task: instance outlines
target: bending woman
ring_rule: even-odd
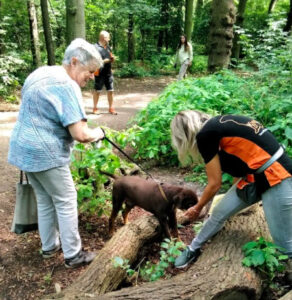
[[[189,209],[185,214],[193,221],[197,219],[203,207],[210,201],[220,188],[222,179],[222,171],[236,177],[244,177],[248,176],[249,180],[255,182],[259,196],[262,200],[265,216],[270,232],[275,244],[284,248],[288,256],[292,259],[292,161],[283,150],[272,133],[255,120],[244,116],[234,115],[225,115],[213,117],[201,112],[188,110],[178,113],[171,123],[172,140],[173,146],[177,149],[179,159],[182,163],[190,156],[193,160],[204,159],[208,182],[197,205]],[[223,227],[225,220],[258,201],[252,203],[243,201],[237,194],[236,189],[243,184],[243,179],[237,184],[232,186],[223,198],[215,207],[211,215],[205,223],[200,232],[182,254],[175,260],[175,267],[182,268],[195,260],[200,254],[200,247]],[[273,157],[277,151],[278,157],[272,164],[259,174],[254,174],[257,170]]]

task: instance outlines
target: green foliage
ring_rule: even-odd
[[[255,72],[243,70],[239,74],[228,70],[224,70],[215,74],[200,78],[191,78],[170,84],[157,99],[153,101],[137,115],[134,121],[138,126],[136,132],[129,141],[137,150],[136,157],[142,159],[154,159],[162,163],[174,165],[178,162],[175,154],[171,146],[170,131],[170,122],[179,111],[190,109],[203,111],[212,115],[219,114],[241,114],[255,118],[272,131],[280,142],[286,146],[288,154],[292,156],[292,88],[291,81],[292,75],[291,60],[292,62],[291,39],[286,42],[281,38],[281,47],[264,47],[273,41],[269,37],[262,46],[265,50],[264,54],[257,51],[257,59],[260,70]],[[263,55],[268,52],[268,59]]]
[[[196,222],[193,226],[193,230],[196,234],[197,235],[200,231],[203,226],[203,222]]]
[[[117,268],[119,268],[118,267],[126,271],[127,276],[131,277],[136,273],[135,270],[131,269],[129,264],[129,260],[128,259],[124,259],[120,257],[114,257],[112,261],[114,267]]]
[[[17,56],[13,51],[10,55],[6,55],[4,56],[0,55],[0,97],[4,98],[5,101],[10,102],[17,102],[18,100],[16,96],[14,94],[15,89],[19,87],[19,80],[17,74],[18,70],[19,70],[24,67],[24,61]]]
[[[194,54],[194,56],[192,64],[190,68],[189,69],[190,73],[194,74],[195,73],[199,73],[206,72],[208,63],[208,57],[204,55],[198,55]]]
[[[108,180],[105,176],[99,173],[99,170],[103,168],[108,170],[113,174],[116,168],[120,167],[120,161],[118,157],[113,154],[110,148],[105,145],[97,150],[94,146],[87,146],[83,144],[77,144],[74,149],[72,156],[71,171],[76,187],[78,204],[82,212],[97,213],[98,215],[107,214],[109,210],[110,203],[106,200],[110,198],[110,194],[103,190],[103,184]]]
[[[182,242],[174,240],[164,239],[164,242],[161,243],[160,259],[158,263],[155,264],[148,261],[144,266],[140,268],[141,263],[137,266],[138,270],[131,269],[129,264],[129,260],[120,258],[121,257],[114,257],[113,262],[114,267],[119,267],[126,271],[127,275],[130,277],[136,274],[137,278],[139,276],[145,281],[155,281],[162,277],[166,275],[166,269],[174,262],[176,257],[180,255],[181,253],[180,249],[182,249],[186,246]]]
[[[272,281],[278,272],[284,272],[285,268],[281,261],[288,259],[288,256],[281,253],[285,250],[282,248],[277,246],[271,242],[267,241],[261,236],[257,241],[248,242],[242,247],[245,257],[242,261],[243,266],[251,267],[255,268],[264,274],[268,276],[269,281]]]
[[[80,144],[75,145],[71,158],[71,170],[77,191],[77,197],[80,210],[85,212],[98,214],[100,216],[105,213],[107,216],[111,206],[110,200],[111,196],[109,191],[104,190],[104,183],[108,181],[107,177],[99,172],[101,169],[110,173],[114,174],[117,169],[121,167],[125,168],[132,165],[123,161],[112,152],[112,146],[104,139],[100,148],[96,148],[95,144],[90,145]],[[119,133],[111,130],[107,130],[107,136],[122,147],[125,147],[126,134],[123,132]]]
[[[150,76],[151,74],[151,73],[146,71],[145,68],[134,63],[131,63],[127,64],[123,64],[123,66],[115,72],[115,76],[123,78],[139,77],[143,77]]]
[[[161,243],[161,248],[164,249],[160,251],[160,259],[158,263],[156,264],[150,263],[152,262],[147,262],[145,266],[141,269],[140,273],[142,278],[147,281],[155,281],[162,277],[166,275],[166,270],[170,265],[170,264],[174,263],[176,257],[180,255],[181,253],[180,249],[181,249],[185,246],[182,242],[174,240],[164,239],[164,243]]]
[[[203,164],[198,164],[193,168],[191,173],[185,177],[184,176],[184,181],[189,182],[194,182],[202,184],[205,184],[207,180],[207,176],[205,172],[205,168]]]

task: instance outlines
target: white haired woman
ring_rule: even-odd
[[[178,113],[171,122],[172,142],[178,152],[178,156],[181,162],[185,162],[190,157],[194,162],[203,158],[205,165],[208,182],[197,205],[189,209],[186,214],[193,222],[199,215],[201,210],[213,197],[220,188],[222,177],[222,170],[236,178],[244,177],[256,184],[258,196],[254,203],[248,199],[242,200],[236,190],[243,187],[244,183],[243,179],[234,184],[219,203],[215,206],[211,215],[205,223],[199,233],[176,260],[174,265],[178,268],[182,268],[195,261],[201,253],[200,249],[203,244],[222,228],[226,219],[249,206],[262,199],[264,211],[271,235],[275,243],[284,248],[287,255],[292,259],[292,161],[284,151],[271,132],[266,129],[258,122],[248,117],[236,115],[223,115],[212,117],[202,112],[189,110]],[[262,167],[261,173],[254,173]]]
[[[103,64],[99,53],[93,45],[79,38],[72,41],[65,52],[62,66],[43,66],[31,73],[27,78],[22,89],[22,100],[18,119],[11,136],[8,158],[9,163],[26,172],[28,178],[34,189],[37,198],[39,231],[42,244],[42,254],[44,258],[53,257],[62,247],[66,268],[74,268],[91,262],[96,254],[92,252],[86,252],[82,250],[81,241],[78,229],[77,195],[69,166],[70,162],[70,155],[74,140],[84,143],[98,141],[104,137],[103,131],[98,127],[94,129],[90,129],[87,124],[87,120],[82,101],[82,96],[80,87],[84,87],[89,80],[94,78],[94,72]]]

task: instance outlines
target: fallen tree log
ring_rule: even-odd
[[[286,294],[279,299],[280,300],[291,300],[292,298],[292,290]]]
[[[244,258],[240,247],[245,243],[259,236],[270,238],[262,209],[258,204],[227,221],[223,229],[212,239],[211,243],[207,243],[202,254],[196,263],[187,271],[168,280],[162,280],[152,283],[148,283],[137,287],[127,288],[114,292],[108,292],[117,288],[125,277],[125,271],[113,267],[112,260],[115,256],[119,256],[132,262],[134,262],[138,252],[145,242],[157,235],[158,223],[155,217],[149,216],[141,218],[119,229],[113,237],[99,253],[97,257],[84,273],[79,277],[75,283],[57,295],[48,297],[50,299],[59,298],[70,299],[170,299],[259,299],[262,292],[261,279],[253,270],[242,266],[240,261]],[[178,216],[179,224],[187,221],[181,214]]]
[[[115,268],[112,261],[117,256],[127,260],[128,258],[130,265],[135,261],[139,251],[146,242],[155,238],[159,233],[159,221],[153,216],[145,216],[131,222],[126,225],[121,227],[107,243],[104,247],[98,254],[94,261],[90,264],[84,273],[68,288],[57,295],[49,295],[44,299],[66,298],[73,294],[80,295],[80,293],[103,294],[109,291],[115,290],[126,277],[125,271],[120,268]],[[189,221],[179,209],[177,212],[177,219],[179,224],[184,224]]]
[[[258,204],[248,210],[230,219],[219,233],[215,236],[211,242],[206,245],[202,254],[196,263],[192,265],[188,271],[168,280],[161,280],[154,283],[149,283],[136,287],[123,289],[119,291],[109,293],[95,299],[165,299],[169,300],[174,299],[220,299],[225,300],[230,299],[259,299],[262,293],[262,289],[261,280],[258,274],[251,269],[243,267],[241,263],[243,256],[241,249],[243,244],[260,236],[271,238],[265,221],[263,211]]]

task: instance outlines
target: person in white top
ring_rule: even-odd
[[[179,64],[181,65],[178,77],[178,80],[182,80],[185,76],[188,68],[192,63],[193,57],[193,53],[192,46],[188,41],[186,35],[181,35],[179,44],[177,48],[176,55],[175,63],[174,67],[176,67],[178,63]]]

